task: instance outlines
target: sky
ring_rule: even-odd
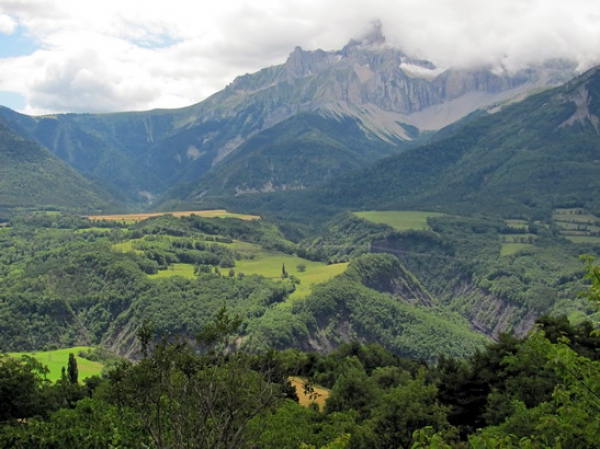
[[[600,6],[593,0],[349,0],[0,0],[0,104],[30,115],[72,112],[96,113],[181,107],[196,103],[221,90],[238,76],[283,63],[296,46],[309,50],[340,50],[350,39],[363,37],[377,20],[381,21],[387,44],[398,47],[408,55],[430,60],[442,67],[490,64],[499,69],[512,71],[551,58],[569,58],[576,61],[581,72],[600,63]]]

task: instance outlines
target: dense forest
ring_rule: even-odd
[[[123,360],[101,377],[95,376],[79,384],[76,364],[70,359],[60,381],[52,384],[45,379],[45,367],[27,355],[20,360],[3,357],[0,364],[0,394],[2,398],[0,445],[7,448],[104,448],[108,447],[147,448],[424,448],[537,448],[554,447],[589,448],[598,446],[600,399],[599,338],[589,321],[573,327],[566,319],[545,317],[539,320],[534,332],[522,339],[504,333],[498,341],[464,359],[443,357],[434,365],[399,357],[377,345],[345,344],[326,356],[290,349],[252,354],[234,349],[232,336],[242,320],[223,307],[195,336],[198,350],[183,341],[154,340],[152,326],[142,326],[137,333],[144,357],[136,364]],[[317,383],[331,390],[323,409],[298,405],[297,394],[288,381],[290,375],[303,376],[305,390],[310,392]],[[594,265],[588,274],[593,283],[587,296],[598,304],[600,285],[600,269]]]
[[[427,228],[401,231],[342,212],[315,232],[300,224],[280,224],[264,220],[162,216],[137,222],[99,221],[55,212],[14,216],[0,230],[0,352],[92,345],[100,348],[91,357],[109,358],[103,376],[78,380],[76,361],[66,359],[62,379],[50,383],[47,369],[32,357],[12,358],[3,355],[0,362],[1,447],[12,447],[298,448],[595,447],[597,438],[598,372],[600,341],[590,320],[597,320],[600,285],[600,270],[589,257],[586,271],[579,257],[582,247],[564,238],[556,227],[540,222],[514,224],[493,216],[437,216],[427,219]],[[343,272],[311,286],[298,296],[303,273],[323,267],[345,264]],[[302,379],[304,391],[317,398],[317,386],[329,391],[324,407],[300,405],[290,378]],[[243,272],[256,258],[277,263],[276,276]],[[519,252],[501,255],[503,244],[520,237]],[[186,275],[177,274],[176,267],[188,270]]]

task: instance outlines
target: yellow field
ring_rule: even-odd
[[[108,220],[113,221],[138,222],[149,218],[167,215],[172,215],[176,217],[181,217],[193,215],[208,218],[227,218],[229,217],[247,220],[253,220],[260,219],[260,216],[243,214],[230,213],[223,209],[219,209],[217,210],[183,211],[149,213],[129,214],[105,215],[94,215],[86,217],[90,220]]]
[[[319,407],[320,410],[322,410],[326,401],[329,397],[330,391],[324,388],[317,386],[313,386],[313,393],[306,394],[304,390],[305,383],[305,379],[298,377],[289,377],[289,380],[296,390],[297,395],[299,399],[299,403],[307,408],[311,403],[316,403]]]

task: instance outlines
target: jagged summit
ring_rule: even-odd
[[[372,29],[365,35],[359,40],[351,39],[349,43],[343,48],[345,49],[354,46],[364,46],[362,47],[371,46],[383,46],[387,42],[382,30],[383,28],[382,22],[379,20],[375,20],[372,24]]]

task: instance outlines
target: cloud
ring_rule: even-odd
[[[9,16],[5,14],[0,14],[0,33],[5,34],[11,34],[16,30],[17,26],[17,22],[14,20]]]
[[[388,42],[410,55],[428,59],[441,66],[470,66],[484,63],[511,70],[551,58],[566,57],[576,60],[582,71],[600,62],[600,13],[594,0],[504,0],[500,2],[482,2],[478,0],[345,0],[249,0],[208,1],[175,0],[151,2],[144,0],[0,0],[0,33],[13,33],[18,26],[40,49],[26,56],[3,58],[0,48],[0,90],[18,92],[26,97],[26,113],[61,112],[102,112],[184,106],[200,101],[223,87],[237,76],[283,62],[297,44],[310,51],[319,48],[327,50],[339,49],[351,39],[365,34],[373,20],[380,19]]]

